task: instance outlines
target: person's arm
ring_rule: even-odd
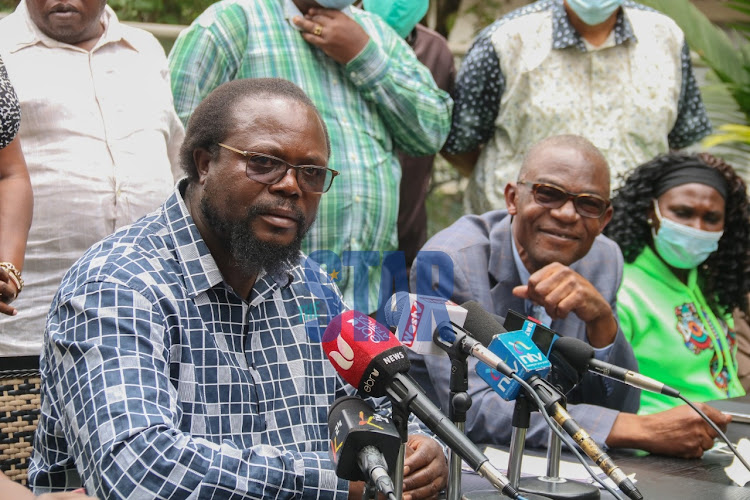
[[[495,121],[499,112],[501,100],[505,87],[505,80],[498,56],[491,41],[491,35],[497,25],[491,25],[479,35],[464,59],[458,74],[453,94],[454,104],[450,132],[441,153],[463,175],[470,175],[477,161],[482,146],[491,139],[495,131]]]
[[[18,272],[22,271],[27,238],[32,219],[33,199],[31,184],[20,144],[20,139],[17,137],[4,148],[0,149],[0,262],[8,262],[14,265]],[[11,315],[16,314],[16,309],[9,305],[17,296],[18,290],[6,269],[0,268],[0,312]]]
[[[342,498],[348,493],[349,483],[336,478],[327,452],[293,452],[261,443],[243,449],[230,441],[214,442],[194,437],[180,429],[179,423],[184,418],[171,371],[170,332],[166,331],[157,301],[119,284],[90,282],[55,304],[49,319],[44,358],[47,392],[59,411],[60,425],[71,456],[75,456],[79,473],[87,485],[96,487],[91,493],[103,498],[132,495],[135,490],[144,497],[193,495],[200,498],[227,496],[266,498]]]
[[[197,20],[180,34],[169,54],[168,61],[171,74],[171,85],[175,108],[182,123],[186,126],[190,116],[199,103],[215,88],[224,83],[233,79],[247,47],[247,29],[246,17],[239,6],[216,3],[200,16],[209,19],[215,15],[214,21],[207,25]]]
[[[437,87],[428,69],[418,61],[412,49],[380,20],[373,17],[372,22],[382,23],[381,36],[384,46],[377,44],[354,19],[339,11],[327,9],[311,9],[308,17],[295,19],[295,23],[302,28],[302,36],[307,42],[320,48],[331,58],[344,65],[351,81],[357,88],[362,97],[376,105],[379,113],[400,150],[412,156],[420,156],[433,154],[439,151],[449,131],[452,102],[448,94]],[[322,27],[321,35],[313,34],[317,25]]]
[[[688,44],[684,42],[681,54],[681,65],[682,73],[680,95],[678,104],[677,117],[674,125],[668,136],[669,148],[676,149],[684,148],[696,142],[711,133],[712,127],[704,106],[698,85],[695,78],[690,57],[690,50]]]
[[[699,458],[704,452],[712,447],[717,434],[693,409],[685,404],[662,412],[649,415],[637,415],[629,413],[620,413],[614,423],[605,443],[611,447],[632,448],[644,450],[656,454],[686,458]],[[730,416],[702,403],[696,404],[723,432],[731,420]]]

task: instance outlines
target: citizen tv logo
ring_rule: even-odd
[[[408,347],[412,347],[416,337],[418,326],[424,311],[424,305],[419,301],[414,301],[410,310],[410,314],[405,328],[401,338],[402,344]]]

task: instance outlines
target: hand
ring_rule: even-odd
[[[606,347],[614,341],[617,331],[617,324],[610,305],[593,285],[582,276],[568,267],[559,263],[552,263],[533,273],[530,277],[527,285],[516,286],[513,290],[514,295],[543,306],[552,319],[566,318],[572,311],[587,325],[587,336],[590,344],[596,348]]]
[[[13,307],[9,305],[18,295],[18,290],[13,282],[10,278],[9,273],[4,269],[0,267],[0,313],[13,316],[17,314],[17,310]]]
[[[295,17],[293,21],[296,26],[302,29],[302,37],[309,43],[321,49],[325,54],[339,63],[345,65],[361,52],[369,41],[369,36],[358,23],[345,14],[337,10],[328,9],[310,8],[304,18]]]
[[[404,462],[403,500],[436,499],[439,492],[447,485],[448,465],[442,447],[433,439],[423,435],[410,435],[406,445],[406,454]]]
[[[717,434],[693,409],[685,404],[665,411],[649,415],[619,414],[606,441],[607,446],[637,448],[656,454],[686,458],[700,458],[704,451],[712,447]],[[731,417],[703,403],[695,403],[722,431],[726,431],[727,426],[731,421]]]
[[[92,500],[96,500],[96,497],[92,497],[85,494],[85,490],[81,488],[77,490],[69,492],[54,493],[44,494],[34,498],[38,500],[84,500],[88,499]]]

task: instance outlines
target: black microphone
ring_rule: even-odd
[[[552,346],[552,351],[558,353],[569,363],[578,370],[588,370],[606,377],[623,382],[637,388],[677,398],[681,397],[679,391],[656,380],[632,371],[594,358],[594,350],[590,345],[578,339],[569,337],[560,337]]]
[[[510,484],[509,480],[494,467],[486,456],[439,410],[406,373],[409,366],[405,349],[387,328],[365,314],[354,311],[346,311],[332,319],[325,332],[322,341],[323,348],[337,372],[351,385],[373,396],[387,395],[394,403],[406,408],[414,414],[439,438],[454,451],[481,476],[486,478],[493,486],[512,499],[519,498],[519,492]]]
[[[387,472],[396,465],[401,442],[400,436],[395,426],[389,418],[378,414],[362,399],[352,396],[346,396],[336,400],[329,409],[328,426],[331,443],[329,451],[338,477],[351,481],[371,481],[379,491],[391,499],[395,500],[394,486]]]

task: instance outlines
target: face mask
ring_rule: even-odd
[[[375,13],[379,16],[403,38],[406,38],[411,32],[419,21],[423,18],[427,11],[429,6],[429,0],[363,0],[363,6],[365,10]]]
[[[321,7],[330,9],[341,10],[351,5],[354,0],[315,0]]]
[[[600,24],[607,20],[617,9],[622,4],[622,0],[566,0],[568,5],[579,18],[586,24],[592,26]]]
[[[660,225],[658,233],[652,228],[651,232],[657,252],[666,263],[675,268],[682,269],[692,269],[704,262],[718,247],[718,243],[724,231],[705,231],[683,225],[661,216],[657,202],[654,200],[655,213]]]

